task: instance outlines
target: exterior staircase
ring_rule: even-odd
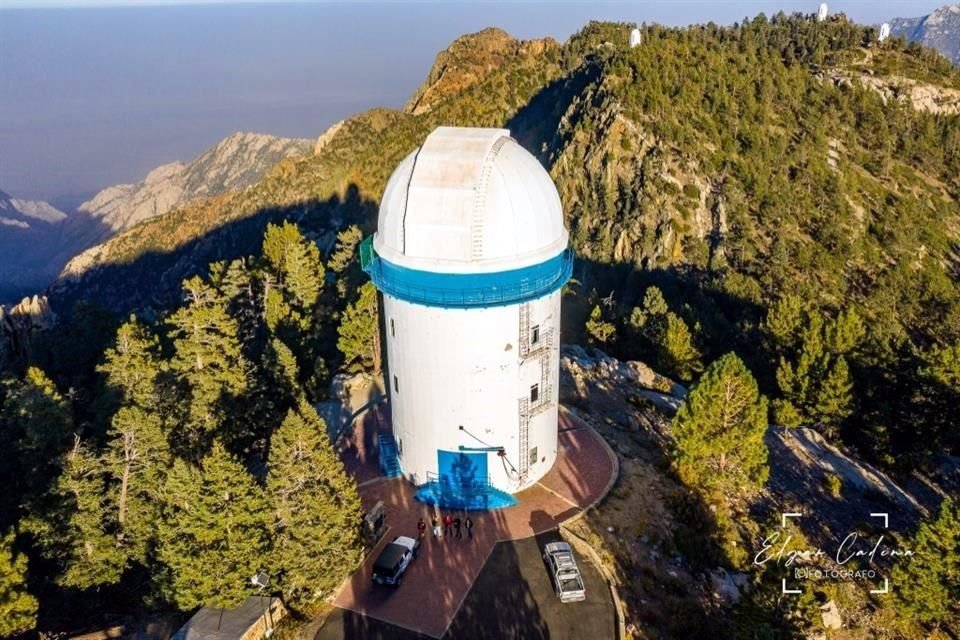
[[[378,451],[380,467],[385,476],[389,478],[399,477],[403,474],[399,459],[396,442],[392,434],[386,433],[378,433]]]

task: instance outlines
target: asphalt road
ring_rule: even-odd
[[[578,562],[584,575],[587,597],[585,602],[562,604],[557,598],[541,557],[541,547],[548,542],[560,539],[555,531],[534,538],[497,544],[446,633],[445,640],[457,640],[521,638],[525,640],[582,640],[586,638],[601,640],[615,637],[615,612],[609,590],[602,576],[588,559],[578,555]],[[427,636],[419,635],[349,611],[336,609],[316,636],[314,640],[426,640]],[[410,598],[410,607],[429,607],[429,594],[408,592],[395,595]]]

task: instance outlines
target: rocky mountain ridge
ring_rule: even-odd
[[[227,137],[189,163],[173,162],[153,169],[140,183],[116,185],[100,191],[90,200],[80,205],[79,210],[101,221],[106,229],[115,232],[129,228],[143,221],[195,200],[243,188],[257,181],[270,169],[283,159],[308,154],[313,146],[313,140],[284,138],[262,134],[239,132]]]
[[[960,4],[942,6],[926,16],[910,18],[896,18],[890,21],[892,35],[905,37],[908,41],[917,43],[935,49],[955,64],[960,64]]]
[[[525,57],[535,58],[551,50],[557,50],[559,45],[551,38],[520,41],[500,29],[489,28],[457,39],[446,49],[438,53],[425,81],[416,91],[404,108],[407,112],[418,115],[428,112],[445,99],[461,93],[503,66]]]
[[[0,190],[0,225],[11,226],[26,229],[39,222],[50,224],[60,222],[68,216],[64,213],[45,201],[17,199]]]
[[[543,159],[556,181],[568,215],[573,243],[581,257],[596,263],[632,264],[649,268],[674,264],[725,265],[732,197],[743,210],[742,194],[713,172],[702,170],[703,157],[721,153],[705,132],[681,145],[669,139],[676,125],[664,129],[664,105],[634,105],[629,82],[621,70],[626,57],[652,54],[653,47],[641,47],[627,54],[625,32],[598,23],[561,47],[549,40],[522,42],[494,29],[462,37],[441,54],[427,78],[402,113],[379,109],[344,120],[319,138],[313,156],[285,163],[244,194],[236,192],[208,205],[188,206],[162,216],[82,255],[66,269],[55,291],[72,297],[99,277],[94,272],[133,259],[146,250],[161,256],[194,236],[187,226],[204,229],[288,205],[307,221],[312,218],[316,200],[333,198],[340,208],[351,185],[361,187],[363,205],[373,212],[394,158],[402,158],[436,123],[510,127],[514,136]],[[870,89],[886,101],[892,96],[921,111],[948,114],[956,111],[956,78],[931,69],[926,59],[898,50],[895,41],[890,46],[864,45],[844,50],[830,66],[792,66],[795,82],[826,74],[835,79],[836,91],[849,93],[854,85]],[[875,200],[882,181],[868,182],[846,197],[850,209],[859,210]],[[837,169],[839,161],[864,160],[843,155],[845,145],[837,141],[822,149],[823,161]],[[177,258],[178,274],[170,277],[171,284],[204,264]],[[867,29],[839,21],[843,30],[861,29],[864,44],[876,39]],[[672,75],[667,77],[680,90],[684,84]],[[746,69],[722,69],[722,73],[746,73]],[[949,188],[940,195],[952,201]]]
[[[45,289],[70,260],[78,259],[71,269],[90,260],[87,249],[98,245],[114,235],[177,207],[227,192],[240,190],[258,181],[279,162],[285,159],[311,154],[314,140],[284,138],[262,134],[240,132],[230,135],[188,163],[174,162],[153,169],[141,182],[108,187],[80,205],[77,211],[63,212],[44,202],[19,200],[0,192],[0,247],[5,258],[0,268],[0,300],[15,301],[23,295]]]

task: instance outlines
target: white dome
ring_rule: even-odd
[[[439,127],[429,135],[423,145],[405,158],[390,178],[381,203],[374,249],[383,259],[403,267],[443,273],[481,273],[507,270],[537,264],[556,256],[567,247],[568,233],[564,227],[561,203],[553,182],[541,164],[502,129]]]

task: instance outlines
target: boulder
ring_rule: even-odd
[[[834,630],[842,628],[842,619],[839,612],[839,608],[832,599],[820,608],[822,621],[824,628],[831,630]]]
[[[735,574],[729,573],[720,566],[709,574],[711,586],[714,594],[722,600],[733,605],[741,599],[741,589],[737,586],[738,579]]]

